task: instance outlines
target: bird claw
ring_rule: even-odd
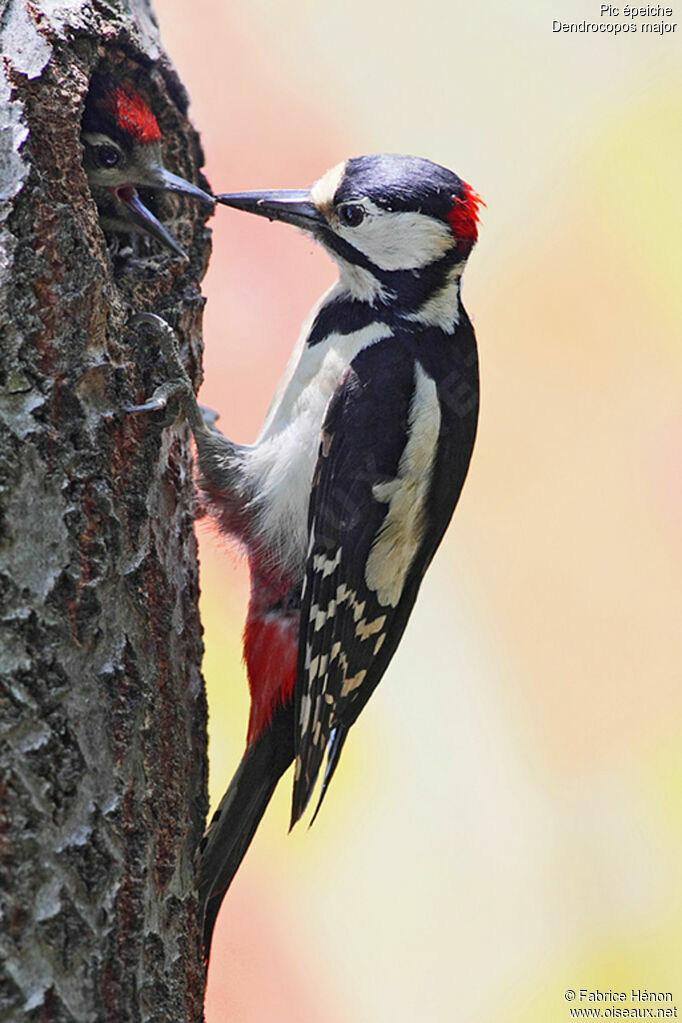
[[[166,382],[158,387],[147,401],[141,404],[126,407],[124,411],[128,414],[165,411],[165,414],[161,422],[164,427],[173,423],[177,418],[184,402],[188,395],[188,384],[182,380],[175,379]]]
[[[130,325],[134,328],[138,327],[142,325],[148,326],[153,329],[155,333],[159,332],[163,334],[174,333],[168,323],[161,317],[153,313],[144,311],[135,314],[130,321]]]

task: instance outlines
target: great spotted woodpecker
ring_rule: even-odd
[[[460,277],[477,236],[479,196],[455,174],[429,161],[408,156],[376,155],[351,159],[331,169],[308,191],[250,192],[216,196],[218,203],[298,226],[323,245],[339,266],[339,280],[309,314],[255,444],[235,445],[205,422],[178,356],[173,331],[158,318],[144,313],[142,319],[155,327],[174,375],[137,411],[159,409],[178,397],[195,437],[201,485],[220,529],[243,543],[251,570],[251,592],[243,648],[252,698],[246,752],[208,829],[201,847],[199,878],[206,957],[220,905],[283,771],[295,760],[291,824],[299,819],[309,801],[326,755],[326,764],[316,814],[335,769],[349,729],[380,680],[402,636],[423,577],[448,524],[465,481],[476,434],[479,388],[475,333],[460,300]]]
[[[147,234],[186,259],[186,254],[167,230],[141,200],[137,188],[179,192],[214,205],[214,199],[195,185],[164,168],[161,151],[161,133],[156,118],[145,101],[130,84],[115,81],[105,75],[95,75],[91,81],[82,121],[81,141],[84,147],[84,164],[90,186],[99,209],[103,228],[108,231]]]

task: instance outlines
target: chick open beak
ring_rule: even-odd
[[[186,253],[177,243],[173,237],[141,200],[135,188],[128,184],[111,189],[113,195],[125,208],[125,218],[131,225],[131,229],[154,238],[184,259],[188,258]]]
[[[187,255],[168,231],[142,201],[135,187],[130,183],[110,189],[113,195],[125,208],[125,217],[131,224],[132,229],[154,238],[182,258],[187,259]],[[160,166],[155,168],[144,181],[138,182],[145,188],[176,192],[215,205],[215,199],[190,182]]]

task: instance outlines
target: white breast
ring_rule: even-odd
[[[259,437],[247,451],[246,471],[253,487],[257,534],[263,546],[281,566],[297,573],[301,571],[307,549],[307,516],[312,477],[317,458],[322,424],[330,400],[348,366],[364,347],[390,336],[391,330],[385,323],[374,323],[350,334],[332,334],[310,348],[304,342],[311,322],[309,318],[274,398]]]

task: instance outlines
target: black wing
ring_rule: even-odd
[[[478,403],[478,379],[474,335],[467,321],[466,343],[457,347],[452,338],[439,334],[433,344],[394,337],[365,348],[355,358],[332,399],[324,423],[309,512],[309,546],[303,592],[295,704],[295,741],[296,763],[291,824],[300,818],[308,802],[327,751],[327,764],[318,809],[335,768],[348,731],[383,674],[401,638],[424,573],[447,526],[464,481],[474,442]],[[456,401],[452,401],[453,372],[468,394],[465,411],[458,384]]]

